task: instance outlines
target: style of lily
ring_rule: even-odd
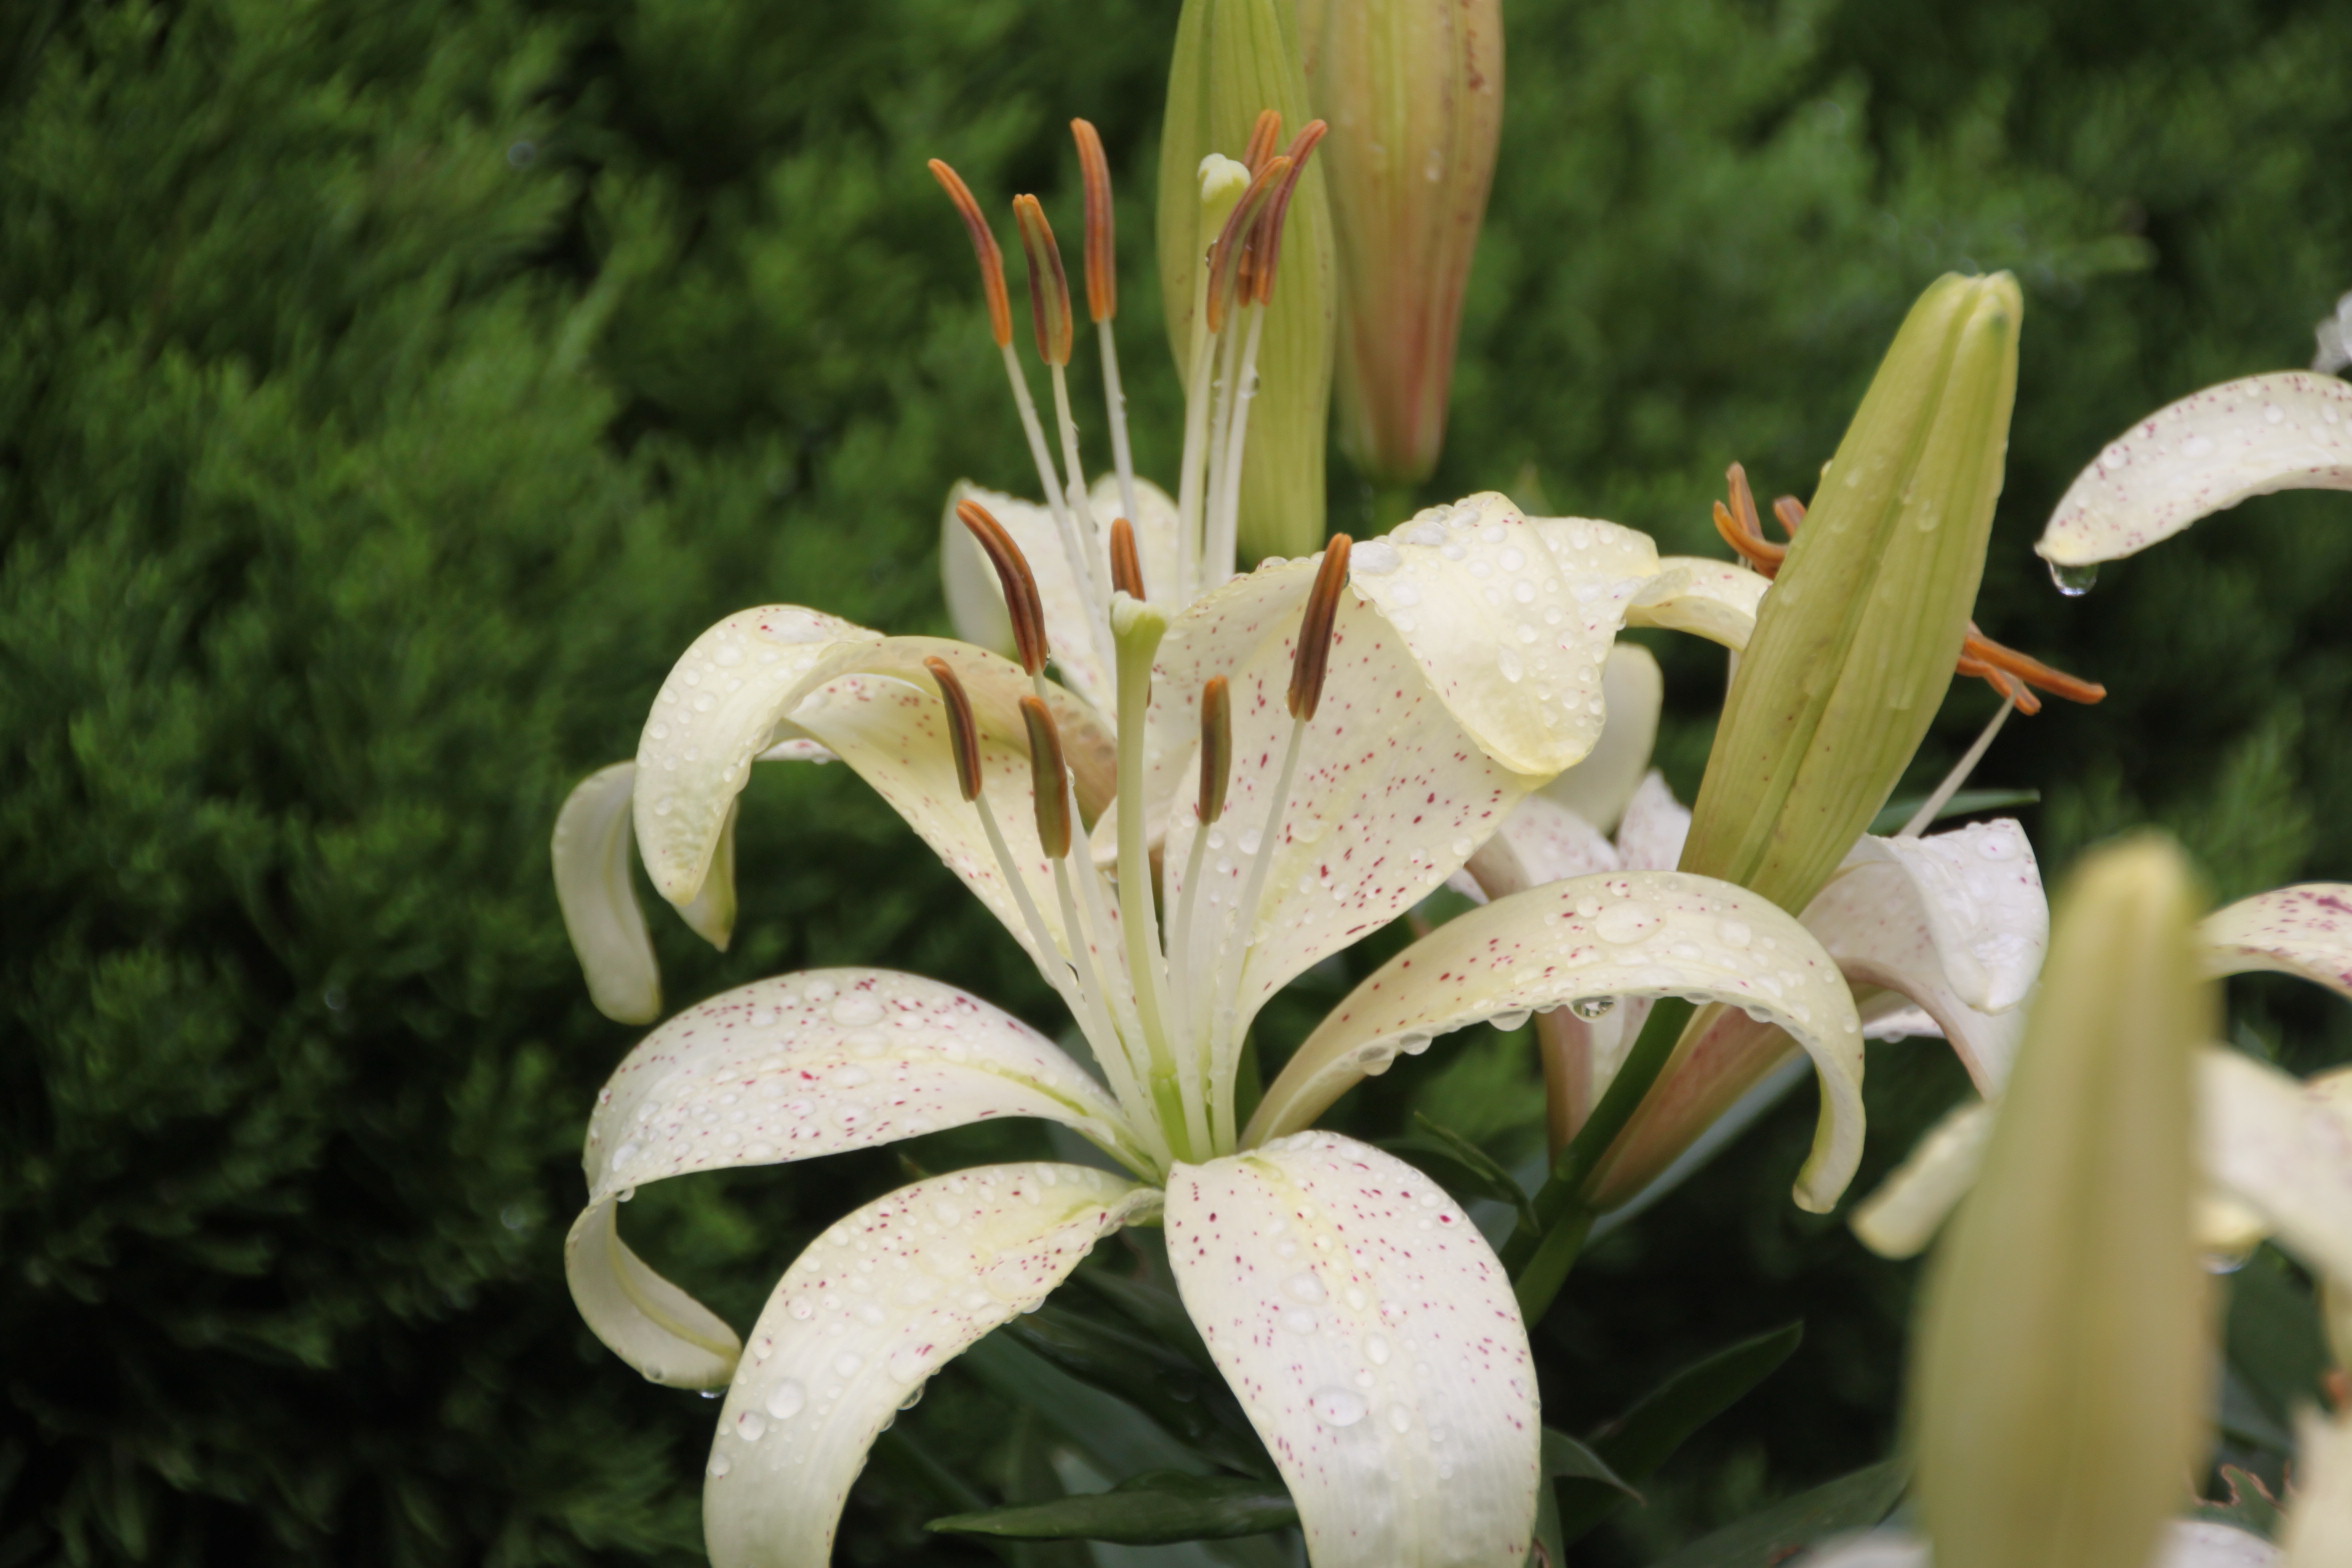
[[[1103,1081],[1015,1017],[935,981],[873,969],[834,969],[757,982],[686,1011],[642,1040],[600,1096],[585,1148],[590,1200],[566,1246],[574,1299],[603,1342],[657,1382],[727,1390],[705,1490],[708,1543],[719,1564],[821,1564],[843,1499],[877,1433],[943,1363],[1053,1290],[1108,1229],[1164,1224],[1177,1288],[1290,1490],[1317,1566],[1520,1562],[1535,1507],[1539,1425],[1524,1329],[1502,1266],[1449,1197],[1391,1155],[1308,1125],[1345,1088],[1448,1032],[1596,997],[1672,994],[1756,1010],[1826,1061],[1858,1057],[1860,1025],[1834,963],[1792,918],[1740,887],[1667,871],[1580,878],[1496,900],[1418,942],[1347,996],[1275,1079],[1248,1130],[1236,1131],[1233,1096],[1242,1042],[1263,1000],[1300,972],[1410,909],[1451,875],[1527,792],[1587,753],[1602,726],[1601,665],[1621,623],[1700,623],[1726,614],[1720,580],[1662,566],[1646,537],[1599,522],[1530,520],[1488,495],[1425,514],[1385,538],[1264,566],[1163,619],[1126,560],[1114,600],[1117,733],[1043,675],[1051,650],[1038,587],[1018,545],[975,504],[966,516],[1002,573],[1020,662],[944,639],[884,637],[807,609],[778,606],[728,617],[688,650],[656,699],[636,765],[634,831],[655,886],[681,907],[703,896],[752,763],[780,742],[819,744],[874,786],[1000,919],[1061,998]],[[743,1346],[727,1326],[641,1262],[618,1237],[617,1206],[643,1183],[691,1171],[792,1161],[1009,1115],[1061,1121],[1118,1169],[1036,1162],[922,1180],[844,1218],[787,1270]],[[1833,1091],[1824,1117],[1858,1125],[1858,1099]],[[620,866],[589,885],[628,898],[625,835]]]

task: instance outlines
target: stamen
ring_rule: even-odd
[[[1110,536],[1110,562],[1114,589],[1138,600],[1147,598],[1133,524],[1124,516],[1113,519]]]
[[[1036,823],[1041,846],[1050,859],[1061,860],[1069,856],[1072,840],[1071,817],[1067,802],[1066,766],[1059,732],[1044,701],[1025,694],[1019,702],[1029,739],[1034,789]]]
[[[1205,682],[1201,697],[1200,772],[1197,814],[1203,826],[1216,823],[1222,817],[1228,795],[1233,754],[1232,726],[1228,678],[1220,676]]]
[[[946,711],[953,757],[961,796],[967,802],[978,800],[983,786],[979,741],[969,696],[952,666],[941,657],[929,657],[923,662],[935,679]]]
[[[1895,836],[1901,838],[1916,838],[1935,821],[1945,806],[1964,784],[1986,752],[2013,709],[2021,705],[2013,691],[1944,780]]]
[[[1036,678],[1042,671],[1050,653],[1042,604],[1034,574],[1008,531],[980,503],[966,498],[956,506],[957,517],[973,535],[995,568],[1003,590],[1019,659],[1027,673]]]
[[[1262,305],[1270,303],[1288,208],[1311,155],[1329,129],[1325,121],[1318,119],[1311,121],[1293,141],[1286,154],[1292,167],[1273,197],[1261,222],[1256,248],[1259,253],[1253,264],[1253,302]]]
[[[1774,502],[1773,511],[1786,536],[1793,541],[1798,527],[1807,515],[1807,507],[1795,496],[1782,496]]]
[[[1073,319],[1069,286],[1061,255],[1039,200],[1031,194],[1014,197],[1014,209],[1027,258],[1029,290],[1039,355],[1047,365],[1058,368],[1068,365],[1073,341]]]
[[[1070,122],[1080,161],[1086,213],[1086,284],[1091,320],[1100,325],[1116,316],[1115,217],[1107,158],[1097,129],[1088,121],[1080,117]]]
[[[2076,703],[2095,704],[2103,699],[2107,692],[2103,685],[2074,677],[1984,636],[1972,621],[1968,627],[1963,656],[1981,662],[2053,695]]]
[[[1330,644],[1341,592],[1347,581],[1347,564],[1353,540],[1343,532],[1330,538],[1302,618],[1288,699],[1290,714],[1303,723],[1313,720],[1328,672]]]
[[[1255,122],[1242,161],[1254,176],[1272,155],[1275,145],[1280,138],[1282,121],[1280,113],[1272,107],[1261,111]]]
[[[1230,215],[1208,256],[1208,287],[1205,322],[1210,334],[1221,333],[1239,269],[1243,247],[1275,185],[1287,174],[1290,166],[1287,156],[1272,158],[1259,170]]]
[[[1011,343],[1012,322],[1000,248],[978,204],[958,174],[943,160],[931,159],[928,166],[965,221],[980,268],[994,342],[1002,349]]]

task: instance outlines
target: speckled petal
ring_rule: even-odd
[[[591,1217],[645,1183],[687,1172],[786,1162],[884,1143],[1002,1116],[1058,1120],[1140,1169],[1143,1163],[1117,1109],[1103,1090],[1051,1042],[1000,1010],[934,980],[872,969],[833,969],[757,981],[682,1013],[639,1042],[599,1096],[583,1152],[591,1202],[574,1235],[610,1235],[609,1223]],[[614,1270],[654,1279],[641,1263],[603,1247],[575,1246],[568,1258],[575,1299],[600,1339],[645,1371],[647,1346],[667,1343],[629,1303],[645,1293],[605,1277]]]
[[[631,878],[631,802],[636,764],[622,761],[597,771],[574,787],[558,815],[550,848],[558,901],[565,927],[596,1008],[610,1019],[629,1024],[648,1024],[661,1014],[659,967]]]
[[[2248,377],[2209,387],[2155,412],[2116,438],[2066,491],[2035,549],[2059,566],[2081,566],[2129,556],[2211,514],[2258,495],[2298,488],[2352,489],[2352,387],[2334,377],[2298,371]]]
[[[2304,884],[2258,894],[2215,912],[2204,921],[2200,934],[2213,951],[2211,960],[2216,976],[2261,970],[2284,973],[2311,980],[2352,998],[2352,884]]]
[[[1753,632],[1762,597],[1770,586],[1770,580],[1738,564],[1698,557],[1662,557],[1657,572],[1630,603],[1626,619],[1629,626],[1665,628],[1703,637],[1736,652],[1744,650]]]
[[[1811,1210],[1827,1210],[1851,1178],[1862,1144],[1862,1038],[1852,998],[1833,961],[1814,938],[1779,908],[1735,885],[1671,871],[1581,877],[1505,898],[1453,920],[1397,956],[1357,987],[1304,1043],[1269,1090],[1243,1141],[1245,1145],[1302,1128],[1356,1081],[1434,1037],[1498,1015],[1518,1015],[1580,999],[1672,995],[1736,1006],[1787,1031],[1813,1056],[1822,1086],[1822,1111],[1812,1154],[1798,1182],[1797,1202]]]
[[[1617,848],[1587,819],[1543,794],[1527,796],[1515,806],[1498,831],[1475,851],[1464,870],[1450,882],[1478,903],[1569,877],[1620,869]]]
[[[1976,1180],[1995,1117],[1989,1103],[1972,1099],[1951,1111],[1920,1140],[1910,1154],[1854,1212],[1850,1225],[1859,1239],[1881,1256],[1900,1260],[1922,1252]]]
[[[1690,831],[1692,814],[1689,808],[1676,801],[1661,772],[1653,770],[1646,775],[1625,808],[1617,829],[1617,845],[1624,870],[1672,870],[1677,866]]]
[[[1278,830],[1268,835],[1266,821],[1293,726],[1285,704],[1291,661],[1286,642],[1267,642],[1230,678],[1235,760],[1225,815],[1213,831],[1201,881],[1203,949],[1212,949],[1247,886],[1252,856],[1272,856],[1238,993],[1238,1016],[1244,1026],[1263,1000],[1307,968],[1399,916],[1459,868],[1523,797],[1529,781],[1504,769],[1473,744],[1427,686],[1392,630],[1377,613],[1343,594],[1336,618],[1327,682],[1318,714],[1306,731],[1296,775]],[[1197,820],[1187,801],[1172,814],[1164,858],[1172,902],[1181,897]]]
[[[1359,545],[1350,560],[1354,591],[1392,625],[1439,698],[1482,749],[1510,770],[1548,778],[1584,759],[1601,736],[1605,711],[1601,671],[1630,601],[1656,569],[1655,546],[1645,535],[1606,522],[1561,518],[1531,525],[1504,496],[1487,493],[1423,512],[1385,536]]]
[[[1537,1499],[1540,1428],[1536,1382],[1525,1330],[1504,1269],[1459,1207],[1423,1173],[1368,1145],[1319,1131],[1282,1140],[1242,1155],[1175,1169],[1168,1190],[1166,1224],[1170,1262],[1188,1311],[1273,1458],[1298,1508],[1313,1568],[1518,1568],[1526,1554]]]
[[[1584,759],[1543,787],[1542,795],[1570,810],[1604,833],[1613,830],[1649,766],[1663,700],[1663,674],[1653,653],[1636,643],[1617,642],[1610,647],[1603,669],[1602,686],[1606,710],[1601,737]]]
[[[1040,1163],[984,1167],[914,1183],[858,1210],[822,1234],[782,1277],[752,1331],[724,1404],[706,1472],[703,1525],[713,1568],[824,1568],[845,1499],[876,1438],[944,1363],[1052,1292],[1103,1236],[1158,1202],[1159,1192],[1086,1167]]]
[[[2004,819],[1923,838],[1864,838],[1804,915],[1804,923],[1836,958],[1850,981],[1896,990],[1928,1012],[1957,1051],[1983,1094],[1995,1095],[2005,1081],[2022,1025],[2021,1004],[2038,976],[2048,940],[2048,907],[2030,845],[2016,821]]]
[[[2338,1280],[2352,1281],[2352,1098],[2334,1093],[2335,1084],[2306,1085],[2235,1050],[2214,1049],[2204,1052],[2199,1065],[2205,1163],[2210,1179],[2226,1194],[2261,1214],[2284,1246],[2316,1270]]]

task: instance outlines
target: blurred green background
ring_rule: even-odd
[[[1176,397],[1148,312],[1148,177],[1175,0],[190,0],[154,5],[18,0],[0,8],[0,900],[0,1563],[551,1564],[697,1561],[700,1464],[713,1406],[641,1383],[578,1327],[559,1274],[589,1098],[633,1037],[589,1009],[554,913],[544,841],[570,781],[626,753],[667,663],[702,626],[741,604],[801,600],[890,629],[942,629],[933,558],[940,499],[955,478],[1028,486],[959,228],[921,165],[948,156],[991,202],[1029,188],[1075,225],[1070,114],[1098,121],[1122,181],[1129,377],[1145,471],[1171,467]],[[1805,490],[1904,306],[1939,271],[2015,268],[2029,304],[2011,467],[1979,618],[1991,633],[2111,685],[2108,703],[2014,722],[1981,777],[2045,792],[2027,822],[2052,873],[2093,838],[2151,818],[2184,838],[2225,896],[2352,867],[2352,499],[2259,500],[2062,601],[2027,548],[2064,483],[2127,421],[2211,380],[2306,362],[2312,325],[2352,279],[2352,9],[2282,0],[1511,1],[1507,125],[1436,498],[1485,486],[1713,550],[1705,509],[1737,457],[1767,494]],[[1624,1563],[1888,1449],[1911,1277],[1786,1200],[1813,1113],[1802,1092],[1695,1183],[1597,1248],[1539,1334],[1548,1418],[1585,1427],[1694,1352],[1803,1316],[1799,1356],[1682,1456],[1585,1559]],[[808,963],[877,962],[930,972],[1051,1021],[1012,945],[843,769],[765,769],[744,814],[740,937],[723,958],[656,920],[674,1001]],[[892,1153],[649,1189],[630,1216],[649,1251],[741,1324],[813,1229],[904,1174]],[[919,1532],[941,1506],[913,1452],[1000,1489],[999,1418],[980,1384],[951,1372],[878,1459],[844,1526],[843,1561],[994,1561]],[[1525,1150],[1536,1093],[1523,1042],[1482,1032],[1405,1066],[1346,1114],[1359,1131],[1391,1131],[1414,1093],[1504,1154]],[[1961,1084],[1936,1047],[1874,1047],[1869,1186]],[[2243,1030],[2301,1067],[2352,1057],[2346,1008],[2259,983],[2237,995]],[[1720,661],[1671,644],[1669,771],[1694,785]],[[1991,708],[1982,687],[1958,691],[1919,772],[1934,775]],[[999,1128],[914,1148],[925,1164],[1040,1147],[1033,1133]],[[1367,492],[1335,467],[1334,526],[1363,527]]]

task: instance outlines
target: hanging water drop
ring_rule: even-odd
[[[1616,1006],[1616,998],[1604,996],[1578,999],[1571,1001],[1568,1008],[1577,1018],[1590,1022],[1604,1017]]]
[[[2067,565],[2051,562],[2049,572],[2053,584],[2061,594],[2070,597],[2081,597],[2094,586],[2098,575],[2097,564]]]

